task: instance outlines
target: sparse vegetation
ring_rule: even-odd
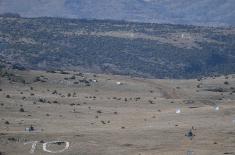
[[[13,142],[17,141],[17,139],[13,137],[10,137],[9,136],[8,141],[13,141]]]
[[[101,114],[103,112],[100,110],[98,110],[97,113]]]
[[[151,100],[147,101],[151,104],[156,104]]]
[[[57,94],[57,90],[55,90],[51,93],[53,94]]]
[[[164,24],[132,23],[121,21],[117,22],[113,21],[82,20],[53,18],[22,18],[18,17],[13,20],[9,17],[0,18],[0,30],[3,41],[1,48],[2,54],[1,59],[8,61],[15,58],[15,62],[14,66],[19,69],[30,68],[49,70],[55,70],[65,68],[85,68],[91,71],[103,72],[119,74],[126,74],[138,76],[146,76],[163,78],[167,77],[176,78],[185,78],[200,77],[203,75],[211,75],[229,73],[235,73],[234,60],[235,35],[233,34],[234,28],[219,28]],[[182,43],[178,36],[185,32],[192,34],[192,39]],[[34,82],[46,82],[46,78],[37,77]],[[69,72],[59,71],[60,74],[69,75]],[[133,38],[127,35],[132,34],[137,35],[137,38]],[[70,79],[75,80],[76,78],[73,74]],[[90,86],[90,83],[86,83],[85,86]],[[221,32],[227,30],[227,34]],[[117,33],[115,36],[110,32]],[[50,71],[52,74],[57,72]],[[81,73],[77,74],[82,77]],[[78,84],[76,80],[74,84]]]
[[[19,112],[20,111],[21,112],[25,112],[24,108],[20,108]]]
[[[45,103],[46,103],[46,99],[42,98],[40,98],[39,97],[38,102]]]
[[[6,155],[4,152],[0,151],[0,155]]]
[[[73,143],[70,153],[78,153],[72,150],[81,143],[76,143],[77,140],[86,141],[98,140],[101,145],[96,145],[97,148],[104,149],[103,146],[114,146],[112,142],[118,145],[118,149],[123,146],[132,148],[123,151],[131,154],[139,144],[146,146],[155,147],[157,143],[157,152],[161,151],[170,150],[178,153],[177,146],[172,140],[185,138],[183,133],[186,127],[191,128],[190,122],[197,127],[197,130],[192,127],[193,132],[200,138],[211,136],[209,143],[205,143],[204,148],[208,146],[207,153],[214,152],[221,148],[211,148],[211,145],[217,145],[211,140],[215,140],[219,144],[230,145],[230,140],[224,140],[232,136],[228,132],[233,133],[233,128],[225,128],[233,125],[232,118],[234,104],[233,103],[234,96],[228,94],[235,91],[233,79],[228,79],[229,84],[224,86],[224,79],[220,77],[213,79],[204,77],[202,83],[195,80],[175,80],[174,83],[169,80],[160,80],[141,78],[127,78],[124,76],[117,76],[100,74],[98,78],[99,82],[91,87],[85,87],[83,82],[78,85],[73,85],[73,81],[65,81],[64,78],[72,75],[57,74],[53,75],[42,71],[35,71],[31,70],[30,73],[26,72],[16,71],[16,75],[21,75],[23,78],[27,76],[27,80],[30,84],[13,83],[9,82],[6,78],[1,80],[0,102],[1,130],[0,134],[1,138],[0,144],[7,148],[4,152],[14,154],[14,150],[6,144],[14,144],[17,148],[22,147],[23,143],[33,140],[39,141],[43,139],[43,143],[49,141],[50,137],[56,140],[56,135],[66,134],[58,138]],[[40,72],[40,78],[48,77],[48,83],[31,83]],[[61,149],[67,145],[61,143],[54,143],[47,149]],[[78,77],[76,73],[70,73],[76,75],[76,80],[85,79],[90,82],[91,74],[84,73],[82,78]],[[215,131],[213,125],[224,119],[225,114],[226,120]],[[118,77],[124,84],[122,88],[114,84]],[[214,111],[215,103],[221,106],[221,112]],[[29,145],[23,149],[21,154],[27,154],[30,149]],[[172,138],[163,139],[169,132]],[[171,91],[176,90],[176,86],[180,86],[181,91]],[[200,90],[195,87],[199,84],[203,86]],[[221,134],[209,134],[212,130]],[[181,115],[176,113],[179,107],[181,110]],[[12,99],[5,98],[8,93]],[[199,150],[201,145],[194,144]],[[104,142],[105,140],[108,140],[111,144]],[[104,82],[109,77],[110,81]],[[195,89],[200,92],[195,94]],[[35,133],[28,132],[35,130]],[[146,153],[150,150],[147,147]],[[29,126],[33,124],[33,129]],[[138,138],[139,142],[135,143]],[[98,94],[95,90],[99,90]],[[206,122],[210,122],[211,126]],[[154,149],[150,149],[151,153]],[[181,148],[179,154],[182,152]]]
[[[227,81],[225,81],[224,84],[227,85],[230,83]]]

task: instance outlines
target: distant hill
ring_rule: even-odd
[[[179,25],[159,24],[135,23],[119,21],[103,20],[84,20],[53,18],[30,18],[8,17],[0,17],[0,57],[6,62],[10,63],[15,66],[20,65],[20,68],[24,67],[27,68],[49,70],[58,69],[79,70],[92,72],[122,74],[139,76],[164,78],[168,77],[173,78],[189,78],[207,75],[235,73],[235,28],[217,28]]]
[[[0,13],[4,13],[9,12],[18,13],[25,17],[40,17],[44,16],[51,17],[82,18],[91,19],[103,19],[122,20],[142,22],[167,23],[178,24],[182,24],[216,26],[235,26],[235,0],[163,0],[0,0]]]

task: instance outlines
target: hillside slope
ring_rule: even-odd
[[[235,73],[235,29],[231,28],[212,28],[191,26],[171,25],[149,24],[134,23],[115,21],[87,20],[78,20],[55,18],[34,18],[30,19],[24,18],[10,18],[0,17],[0,54],[6,62],[16,65],[23,66],[27,68],[48,70],[53,69],[82,70],[83,71],[134,75],[163,78],[167,77],[174,78],[190,78],[205,75]]]
[[[235,25],[235,8],[235,0],[197,0],[199,1],[190,0],[123,0],[56,0],[0,0],[0,13],[12,12],[21,14],[22,16],[31,17],[40,17],[44,16],[55,17],[83,18],[123,20],[143,22],[171,23],[178,24],[208,25],[218,26],[225,25]]]

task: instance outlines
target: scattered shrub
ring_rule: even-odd
[[[0,151],[0,155],[5,155],[5,153]]]
[[[151,100],[147,101],[151,104],[156,104]]]
[[[46,103],[46,100],[41,98],[40,97],[38,101],[44,103]]]
[[[71,73],[69,73],[64,71],[60,71],[60,74],[66,74],[64,75],[69,74]]]
[[[73,76],[69,78],[72,80],[75,80],[76,78],[76,76],[74,74]]]
[[[106,122],[102,120],[101,122],[102,124],[106,124]]]
[[[8,140],[11,141],[17,141],[17,139],[13,137],[9,137]]]
[[[224,84],[227,85],[230,83],[227,81],[225,81]]]
[[[100,110],[98,110],[97,113],[101,114],[103,112]]]
[[[57,94],[57,90],[55,90],[51,93],[53,94]]]
[[[25,112],[24,108],[20,108],[19,112],[20,111],[21,112]]]

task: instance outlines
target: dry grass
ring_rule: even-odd
[[[187,154],[187,150],[192,150],[195,154],[206,155],[220,155],[226,153],[235,153],[234,141],[235,137],[233,119],[235,119],[235,106],[234,104],[235,96],[233,92],[235,85],[235,80],[232,76],[202,79],[199,81],[195,79],[189,80],[165,80],[133,78],[126,76],[98,75],[88,74],[83,75],[76,73],[63,74],[59,72],[53,73],[49,73],[37,71],[16,71],[13,73],[24,79],[27,83],[16,82],[12,82],[5,78],[0,78],[0,119],[0,152],[4,152],[6,155],[29,154],[30,145],[24,145],[25,142],[32,141],[45,141],[62,140],[69,141],[71,145],[69,149],[62,153],[66,155],[76,154],[97,155],[115,155],[119,154],[126,155],[178,155]],[[184,135],[193,127],[197,130],[193,131],[196,136],[191,140]],[[42,151],[42,146],[38,144],[34,154],[48,154]],[[24,128],[28,128],[32,125],[36,131],[30,132],[26,132]],[[35,81],[35,78],[44,76],[45,82],[40,81]],[[209,91],[220,87],[223,92]],[[176,108],[181,108],[181,114],[176,114]],[[213,108],[218,105],[220,106],[219,112]],[[123,82],[123,85],[116,85],[117,81]],[[22,108],[24,112],[18,111]],[[78,84],[73,84],[73,82],[78,82]],[[84,82],[89,83],[89,85],[84,84]],[[6,98],[7,94],[11,98]],[[96,79],[98,82],[91,81]],[[224,84],[225,80],[229,83]]]

